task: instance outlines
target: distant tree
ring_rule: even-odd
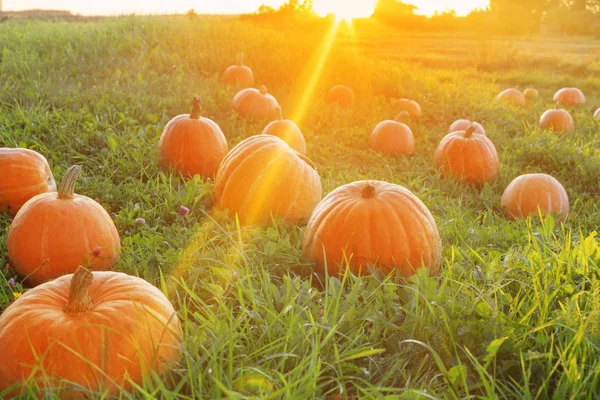
[[[193,18],[197,17],[197,14],[194,8],[191,9],[186,12],[186,15],[191,18]]]
[[[378,0],[374,11],[373,16],[378,17],[403,17],[415,15],[415,13],[419,8],[411,4],[407,4],[401,1],[397,0]]]
[[[268,14],[276,12],[274,11],[276,10],[272,7],[264,4],[259,7],[258,12],[260,14]]]

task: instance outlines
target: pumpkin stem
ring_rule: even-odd
[[[76,183],[80,176],[82,172],[82,167],[78,165],[73,165],[68,169],[63,178],[58,188],[58,198],[60,199],[69,200],[74,198],[74,191]]]
[[[560,109],[561,104],[560,100],[558,100],[555,105],[555,108],[556,110]]]
[[[93,308],[93,303],[91,298],[88,293],[88,289],[94,278],[92,272],[82,266],[79,266],[72,277],[69,288],[69,297],[68,302],[64,310],[65,312],[70,313],[80,314],[90,310]]]
[[[279,107],[276,107],[276,111],[278,120],[283,120],[282,111],[281,107],[277,106]]]
[[[244,54],[243,52],[239,52],[237,56],[237,62],[238,66],[244,66]]]
[[[404,111],[402,111],[396,116],[394,120],[401,123],[405,122],[408,119],[410,119],[410,115],[408,112]]]
[[[312,160],[308,158],[308,157],[293,149],[292,149],[296,154],[296,155],[309,165],[311,168],[316,170],[316,166]]]
[[[475,126],[472,124],[471,124],[464,134],[464,138],[471,138],[473,134],[476,130]]]
[[[195,95],[192,103],[193,107],[192,111],[190,115],[190,119],[199,119],[200,117],[200,109],[201,103],[199,97],[196,95]]]
[[[263,95],[266,95],[268,91],[266,86],[264,85],[262,85],[260,89],[260,93]]]
[[[375,197],[376,192],[375,188],[371,183],[367,182],[366,182],[363,187],[361,191],[361,195],[363,199],[369,199]]]

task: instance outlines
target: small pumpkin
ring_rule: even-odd
[[[260,90],[253,88],[244,89],[238,92],[234,97],[232,104],[233,109],[241,116],[244,118],[252,120],[273,120],[277,118],[277,107],[279,107],[277,100],[273,96],[268,93],[267,88],[263,85]]]
[[[283,140],[292,148],[302,154],[306,154],[306,143],[302,133],[296,124],[292,121],[283,119],[281,108],[277,106],[277,111],[278,119],[269,123],[264,129],[262,133],[279,137]]]
[[[526,101],[525,97],[522,92],[514,88],[510,88],[505,90],[498,94],[496,98],[497,101],[512,103],[516,105],[525,105]]]
[[[251,224],[269,222],[272,216],[278,216],[289,222],[295,222],[309,217],[321,198],[322,191],[320,178],[311,161],[290,147],[280,138],[270,135],[260,134],[246,139],[234,147],[224,159],[215,179],[215,190],[216,208],[237,214],[242,223]]]
[[[419,118],[422,114],[421,107],[416,101],[404,98],[396,99],[394,103],[399,108],[407,112],[413,118]]]
[[[246,88],[253,87],[255,82],[252,70],[247,66],[244,65],[244,56],[242,52],[237,55],[237,64],[230,66],[224,71],[223,78],[224,83],[230,85]]]
[[[475,133],[486,135],[486,132],[484,128],[480,123],[466,119],[460,119],[453,122],[448,129],[448,133],[459,131],[466,131],[469,127],[473,126],[475,129]]]
[[[200,116],[200,99],[194,96],[192,114],[183,114],[175,117],[165,126],[159,141],[159,164],[162,169],[168,170],[172,168],[178,173],[188,176],[199,175],[206,178],[214,178],[221,162],[228,151],[227,141],[219,126],[211,120]]]
[[[331,104],[336,103],[343,107],[347,108],[351,107],[354,103],[355,99],[355,95],[353,91],[349,88],[345,86],[341,85],[336,85],[329,90],[327,94],[325,99],[326,103]]]
[[[400,154],[408,156],[412,155],[414,151],[414,138],[411,129],[405,124],[397,120],[385,120],[376,125],[371,134],[369,142],[372,149],[383,154]]]
[[[553,99],[563,105],[569,106],[582,105],[586,103],[586,99],[585,96],[581,90],[577,88],[562,88],[556,92]]]
[[[523,93],[524,97],[528,100],[533,100],[539,97],[539,91],[533,88],[526,88]]]
[[[435,168],[439,170],[443,176],[462,181],[466,183],[481,184],[492,181],[496,178],[499,168],[499,159],[493,142],[486,136],[481,134],[475,133],[475,127],[471,126],[465,131],[457,131],[446,135],[440,143],[434,154]]]
[[[45,157],[33,150],[16,148],[0,148],[0,212],[8,212],[14,215],[30,199],[39,194],[56,190],[56,184],[51,170]]]
[[[441,258],[441,242],[436,223],[427,207],[412,193],[402,186],[381,181],[368,180],[355,182],[341,186],[326,196],[315,209],[308,223],[303,240],[303,255],[315,262],[317,270],[332,275],[342,273],[347,263],[352,272],[359,274],[369,272],[368,266],[373,266],[386,273],[394,271],[405,277],[413,275],[418,268],[427,267],[431,275],[436,275],[439,271],[439,265]]]
[[[0,366],[0,392],[14,386],[13,394],[17,395],[28,390],[25,386],[34,383],[39,389],[62,388],[60,398],[87,398],[85,394],[73,388],[73,383],[93,392],[119,396],[119,385],[128,391],[132,390],[131,380],[138,385],[143,385],[143,379],[150,371],[161,373],[173,367],[180,360],[182,334],[180,323],[172,306],[162,292],[141,278],[116,272],[92,272],[80,266],[74,273],[43,284],[26,292],[6,309],[0,317],[0,352],[2,359]]]
[[[594,116],[595,119],[600,119],[600,108],[599,108],[595,111]]]
[[[552,213],[557,213],[561,214],[559,221],[563,220],[567,217],[569,210],[569,201],[566,191],[560,182],[550,175],[539,173],[533,174],[524,174],[514,179],[506,188],[501,198],[501,207],[503,208],[505,216],[510,219],[521,219],[526,217],[531,214],[538,214],[539,210],[544,215]]]
[[[20,276],[26,278],[27,283],[34,286],[64,274],[72,273],[82,264],[98,270],[108,270],[118,262],[121,246],[118,232],[108,213],[95,201],[85,196],[74,193],[75,184],[81,173],[81,167],[76,165],[69,168],[58,188],[58,192],[49,192],[38,195],[29,200],[16,215],[9,229],[7,240],[8,255],[12,266]]]
[[[569,112],[563,109],[559,109],[559,104],[558,102],[555,109],[546,110],[542,115],[539,122],[539,128],[543,130],[550,130],[557,133],[566,133],[574,131],[575,127],[573,119]]]

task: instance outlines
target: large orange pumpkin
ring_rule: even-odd
[[[233,214],[237,214],[242,222],[248,224],[269,222],[272,216],[278,216],[289,222],[296,222],[301,219],[309,217],[322,196],[320,177],[308,159],[288,146],[282,139],[271,135],[260,134],[246,139],[232,149],[222,162],[215,181],[215,196],[217,209],[227,209]]]
[[[542,115],[539,122],[539,128],[543,130],[550,130],[557,133],[566,133],[574,131],[575,127],[573,118],[567,110],[561,109],[556,108],[545,111]],[[558,108],[558,102],[557,105]]]
[[[355,95],[353,91],[349,88],[345,86],[341,85],[336,85],[330,89],[326,96],[325,101],[330,104],[336,103],[343,107],[347,108],[351,107],[354,103],[355,99]]]
[[[436,169],[440,170],[443,176],[469,183],[480,184],[493,181],[497,176],[499,168],[499,159],[494,145],[487,136],[475,133],[475,127],[470,127],[465,131],[459,131],[448,134],[443,138],[435,152],[434,156]]]
[[[539,97],[539,91],[533,88],[526,88],[523,93],[524,97],[528,100],[533,100]]]
[[[283,140],[292,148],[302,154],[306,154],[306,143],[302,133],[296,124],[292,121],[283,119],[281,108],[277,106],[278,119],[269,123],[264,129],[262,133],[279,137]]]
[[[510,88],[505,90],[498,94],[496,100],[515,104],[516,105],[526,105],[526,99],[522,92],[514,88]]]
[[[228,151],[227,141],[223,133],[217,124],[211,120],[200,116],[200,100],[194,96],[192,114],[184,114],[174,117],[165,127],[161,135],[159,143],[159,165],[164,169],[172,168],[177,172],[188,176],[199,175],[209,179],[214,177],[222,160]]]
[[[36,285],[64,274],[73,273],[79,265],[83,264],[97,270],[108,270],[119,261],[120,245],[119,233],[109,215],[100,204],[86,196],[75,194],[74,189],[77,180],[81,173],[81,166],[72,166],[66,173],[56,192],[43,193],[32,198],[24,205],[13,220],[8,233],[7,244],[9,259],[15,271],[31,285]]]
[[[404,98],[396,99],[394,103],[399,108],[407,112],[411,117],[415,118],[419,118],[422,114],[421,107],[416,101]]]
[[[359,181],[339,187],[322,200],[312,214],[305,232],[303,243],[303,254],[309,259],[316,262],[317,270],[331,275],[343,272],[347,263],[352,272],[357,274],[370,272],[367,267],[371,265],[387,273],[395,271],[406,277],[414,274],[416,270],[422,267],[428,267],[432,276],[438,273],[441,256],[441,242],[436,223],[426,206],[409,190],[401,186],[381,181]]]
[[[273,120],[277,118],[277,107],[279,107],[277,100],[273,96],[269,94],[266,87],[262,86],[260,90],[253,88],[244,89],[238,92],[234,97],[232,104],[233,109],[241,116],[244,118],[254,120]]]
[[[371,134],[369,143],[371,148],[376,151],[385,154],[402,154],[408,156],[412,155],[414,148],[414,138],[411,129],[405,124],[399,121],[393,120],[386,120],[379,123],[374,129]]]
[[[553,99],[561,104],[569,106],[578,105],[582,105],[586,103],[586,99],[583,93],[580,89],[576,88],[562,88],[556,92]]]
[[[567,216],[569,211],[569,201],[566,191],[560,182],[550,175],[538,173],[536,174],[524,174],[514,179],[506,188],[501,198],[501,205],[507,218],[513,219],[524,218],[531,214],[538,214],[539,210],[544,215],[551,213],[557,213],[561,214],[560,221],[564,220]]]
[[[0,148],[0,212],[8,212],[14,215],[23,205],[23,204],[36,195],[47,192],[56,190],[56,184],[51,170],[45,157],[38,153],[29,149],[11,148]]]
[[[74,274],[67,275],[29,290],[6,309],[0,317],[0,352],[2,359],[0,366],[0,392],[12,386],[12,394],[17,395],[32,384],[41,389],[61,388],[59,398],[76,399],[90,398],[91,393],[83,393],[75,389],[73,385],[80,385],[87,390],[119,396],[119,386],[128,391],[132,389],[131,381],[141,386],[144,376],[151,372],[161,373],[173,367],[180,359],[182,334],[180,323],[171,304],[161,291],[141,278],[115,272],[92,272],[80,266]]]
[[[472,125],[475,129],[475,133],[486,135],[486,132],[484,128],[480,123],[466,119],[459,119],[452,123],[448,129],[448,133],[459,131],[465,131],[469,129]]]
[[[225,84],[237,86],[245,88],[253,87],[255,82],[252,70],[247,66],[244,65],[243,57],[243,53],[239,53],[237,57],[237,65],[233,65],[228,67],[224,72],[223,76],[223,80]]]

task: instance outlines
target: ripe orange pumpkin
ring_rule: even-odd
[[[60,398],[84,398],[83,394],[73,388],[73,383],[89,390],[116,395],[120,393],[118,385],[129,391],[133,388],[130,380],[141,386],[144,376],[151,371],[161,373],[174,366],[180,360],[182,331],[180,324],[172,305],[162,292],[141,278],[115,272],[92,272],[80,266],[74,274],[67,275],[29,290],[8,307],[0,317],[0,352],[2,359],[0,366],[0,392],[14,385],[13,395],[18,395],[28,384],[35,383],[40,388],[63,388]]]
[[[594,116],[595,119],[600,119],[600,108],[599,108],[595,111]]]
[[[260,134],[246,139],[233,148],[224,159],[215,179],[215,196],[217,209],[227,209],[233,214],[237,214],[242,223],[251,224],[271,221],[271,216],[278,216],[291,223],[310,216],[314,208],[321,199],[322,191],[320,178],[311,161],[290,147],[280,138],[270,135]]]
[[[81,173],[81,166],[72,166],[66,173],[56,192],[43,193],[32,198],[24,205],[13,220],[8,233],[7,244],[9,259],[16,272],[25,279],[27,283],[33,286],[65,274],[72,273],[82,264],[98,270],[108,270],[119,261],[119,254],[121,249],[119,235],[115,226],[109,215],[99,203],[85,196],[74,193],[75,184]]]
[[[412,155],[414,148],[414,138],[411,129],[405,124],[396,120],[386,120],[381,122],[375,127],[370,136],[370,147],[376,151],[385,154],[402,154],[408,156]]]
[[[465,131],[459,131],[448,134],[443,138],[435,152],[435,168],[439,170],[443,176],[462,181],[466,183],[481,184],[492,181],[496,178],[499,168],[499,159],[494,145],[487,136],[475,133],[475,127],[470,127]]]
[[[583,93],[580,89],[576,88],[562,88],[556,92],[553,99],[561,104],[569,106],[578,105],[582,105],[586,103],[586,99]]]
[[[551,213],[557,213],[561,214],[559,221],[563,220],[567,217],[569,210],[569,201],[566,191],[560,182],[553,177],[546,174],[537,173],[535,174],[524,174],[514,179],[506,188],[501,198],[501,206],[504,210],[505,216],[510,219],[516,219],[525,218],[530,214],[537,214],[539,209],[545,215]]]
[[[336,85],[330,89],[326,96],[325,101],[330,104],[336,103],[343,107],[347,108],[351,107],[354,103],[355,99],[355,95],[353,91],[349,88],[345,86],[341,85]]]
[[[233,109],[241,116],[244,118],[254,120],[273,120],[277,118],[277,107],[279,107],[277,100],[273,96],[268,93],[267,88],[263,85],[260,90],[253,88],[244,89],[238,92],[234,97],[232,104]]]
[[[223,76],[223,80],[225,84],[232,85],[245,88],[254,87],[255,82],[252,70],[247,66],[244,65],[243,57],[243,53],[239,53],[237,56],[237,65],[233,65],[228,67],[224,72]]]
[[[528,100],[532,100],[538,98],[539,96],[539,91],[533,88],[526,88],[523,93],[524,97]]]
[[[189,176],[198,175],[207,178],[214,178],[222,160],[228,151],[227,141],[223,133],[217,124],[211,120],[200,116],[200,100],[194,96],[192,114],[183,114],[175,117],[165,126],[159,141],[159,164],[162,169],[168,170],[172,168],[178,173]]]
[[[415,101],[408,99],[403,98],[395,100],[395,105],[401,109],[407,112],[411,116],[409,117],[417,118],[421,117],[422,113],[420,105]]]
[[[56,190],[56,184],[51,170],[45,157],[33,150],[16,148],[0,148],[0,212],[7,212],[14,214],[30,199],[39,194]]]
[[[351,271],[357,274],[368,273],[368,265],[376,266],[385,273],[395,271],[406,277],[413,275],[418,268],[427,267],[431,275],[438,274],[441,255],[441,242],[436,223],[426,206],[409,190],[401,186],[381,181],[356,181],[342,186],[326,196],[315,209],[308,223],[303,239],[303,255],[316,263],[317,270],[331,275],[343,272],[347,261]]]
[[[516,105],[525,105],[526,101],[525,97],[522,92],[518,90],[513,88],[509,88],[499,93],[496,99],[498,101],[508,102],[512,103]]]
[[[466,131],[469,127],[473,126],[475,129],[475,133],[486,135],[486,132],[484,128],[481,124],[477,122],[464,119],[459,119],[452,123],[448,129],[448,133],[459,131]]]
[[[277,106],[277,111],[278,119],[269,123],[264,129],[262,133],[279,137],[283,140],[292,148],[302,154],[306,154],[306,143],[302,133],[296,124],[292,121],[283,119],[281,108]]]
[[[569,112],[563,109],[556,108],[545,111],[542,115],[539,122],[539,128],[543,130],[547,129],[557,133],[566,133],[574,131],[575,127],[573,119]],[[557,102],[557,107],[559,105]]]

